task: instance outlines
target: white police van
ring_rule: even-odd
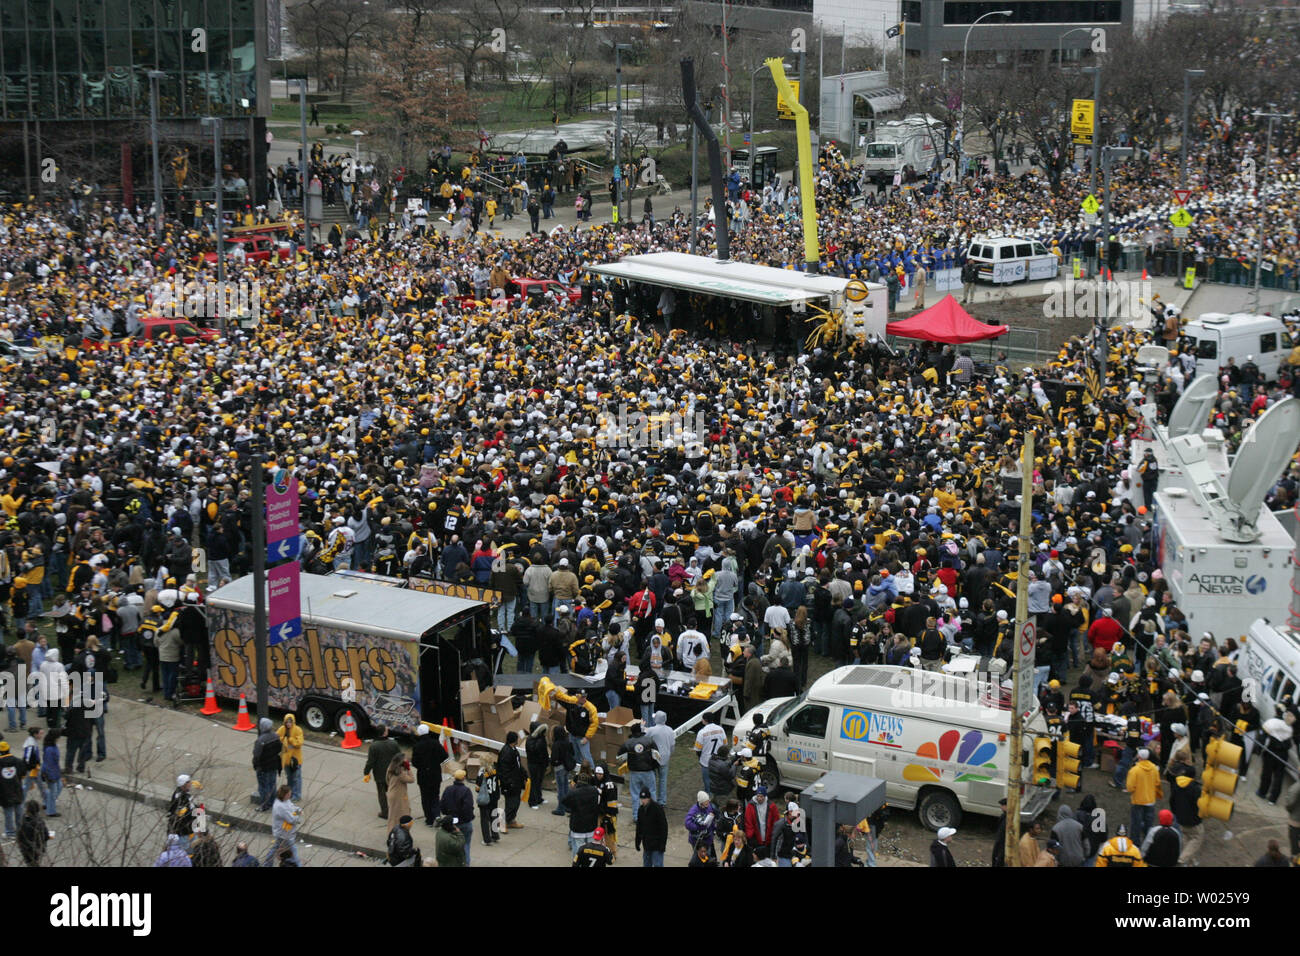
[[[1059,272],[1059,260],[1042,241],[1024,237],[976,237],[967,247],[967,257],[979,267],[978,279],[996,284],[1007,284],[1020,281],[1034,281],[1054,278]]]

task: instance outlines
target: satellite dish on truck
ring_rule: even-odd
[[[1269,490],[1281,478],[1300,442],[1300,402],[1293,398],[1286,398],[1266,411],[1247,432],[1227,479],[1227,498],[1253,530],[1260,509]]]
[[[1188,386],[1170,414],[1166,430],[1167,436],[1172,439],[1187,434],[1199,434],[1204,427],[1211,410],[1218,399],[1218,384],[1215,376],[1196,378],[1192,384]]]

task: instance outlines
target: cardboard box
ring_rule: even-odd
[[[1117,765],[1116,757],[1107,749],[1103,749],[1100,754],[1099,761],[1100,771],[1107,774],[1113,774]]]

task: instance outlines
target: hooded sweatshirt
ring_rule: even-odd
[[[1084,844],[1088,856],[1095,854],[1107,838],[1107,827],[1102,827],[1098,829],[1094,829],[1094,814],[1097,808],[1096,797],[1088,793],[1083,799],[1079,808],[1075,814],[1075,819],[1084,827]]]
[[[166,848],[153,863],[153,867],[191,867],[192,863],[182,847],[180,837],[174,833],[167,836]]]
[[[1058,865],[1062,867],[1080,867],[1088,855],[1086,851],[1084,827],[1075,817],[1069,806],[1062,804],[1058,810],[1058,820],[1051,832],[1052,837],[1061,842],[1061,849],[1058,858]]]
[[[667,723],[668,718],[665,711],[659,710],[654,712],[654,724],[645,728],[645,733],[653,742],[660,755],[660,767],[667,767],[674,747],[675,739],[672,730]]]

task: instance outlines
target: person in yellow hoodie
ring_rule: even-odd
[[[304,735],[292,714],[286,714],[282,724],[276,731],[281,743],[281,758],[286,780],[292,791],[292,800],[296,803],[301,800],[302,790],[302,764]]]
[[[1128,838],[1126,827],[1122,824],[1117,827],[1116,836],[1107,841],[1098,853],[1095,866],[1101,868],[1122,868],[1143,867],[1147,865],[1144,861],[1139,847]]]
[[[1145,748],[1140,748],[1137,753],[1137,760],[1127,773],[1125,790],[1130,794],[1131,806],[1130,829],[1133,835],[1133,842],[1140,846],[1148,829],[1155,825],[1155,802],[1164,796],[1158,767],[1149,759],[1151,753]]]

